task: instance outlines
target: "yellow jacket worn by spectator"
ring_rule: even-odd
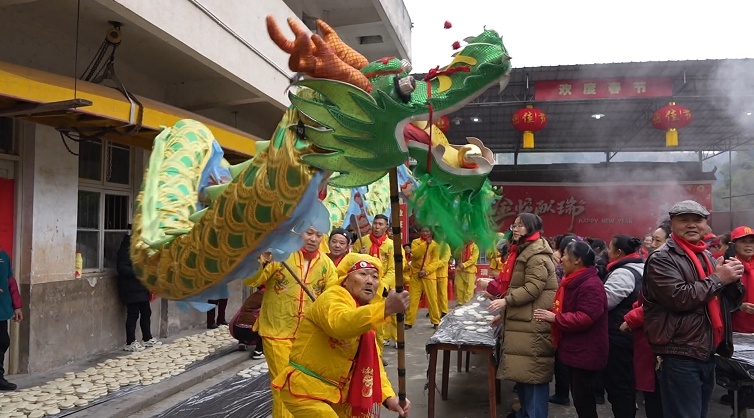
[[[262,338],[263,349],[268,365],[271,380],[280,373],[287,364],[291,347],[303,320],[305,310],[312,302],[303,289],[280,262],[270,262],[257,275],[245,281],[247,285],[254,287],[262,285],[266,286],[259,317],[253,328]],[[327,255],[319,250],[322,234],[311,228],[303,233],[305,243],[303,248],[289,257],[286,263],[316,296],[321,294],[329,282],[337,282],[336,267]],[[293,417],[285,409],[278,391],[273,389],[273,418]]]
[[[432,240],[431,230],[425,227],[420,230],[420,237],[412,241],[411,252],[411,284],[409,291],[411,301],[409,309],[406,316],[406,326],[412,327],[415,321],[421,296],[425,295],[429,309],[430,322],[434,325],[438,325],[440,321],[440,315],[437,291],[436,272],[440,265],[439,252],[439,247],[438,243]]]
[[[380,409],[383,402],[389,409],[399,412],[395,395],[379,357],[373,330],[379,326],[394,312],[387,308],[388,302],[370,303],[379,284],[381,265],[379,260],[368,255],[352,253],[345,256],[338,265],[339,280],[331,284],[328,288],[307,311],[296,340],[291,351],[289,363],[273,381],[273,387],[279,390],[287,408],[297,418],[324,418],[375,416],[365,414]],[[393,293],[389,298],[393,307],[395,300],[400,299],[406,302],[405,294],[401,297]]]
[[[447,243],[439,243],[440,248],[439,253],[440,267],[436,270],[438,301],[438,307],[442,318],[449,312],[448,287],[448,276],[449,262],[452,254],[450,247]]]
[[[477,267],[476,266],[479,256],[479,249],[473,242],[469,242],[460,249],[460,253],[458,258],[459,262],[456,267],[455,289],[456,301],[460,304],[464,304],[468,302],[472,299],[475,288]]]

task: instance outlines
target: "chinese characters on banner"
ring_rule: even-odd
[[[667,97],[672,96],[673,83],[671,78],[647,78],[600,79],[541,81],[535,83],[535,101],[557,100],[627,98],[652,97]]]
[[[400,211],[400,217],[401,239],[401,244],[404,245],[410,242],[409,239],[409,219],[407,205],[403,203],[399,205]]]
[[[549,237],[560,234],[573,233],[582,236],[591,236],[606,240],[617,234],[626,234],[640,236],[652,232],[667,215],[669,208],[677,201],[688,199],[696,200],[711,209],[711,184],[672,184],[654,183],[652,184],[609,184],[568,186],[564,185],[503,185],[503,196],[494,206],[494,218],[500,229],[504,230],[510,226],[518,213],[535,213],[541,216],[544,224],[545,235]]]

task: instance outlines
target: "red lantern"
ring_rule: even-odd
[[[675,104],[675,102],[670,102],[669,104],[657,110],[652,117],[652,125],[657,129],[666,130],[666,147],[673,147],[678,146],[678,134],[677,130],[687,126],[692,122],[692,114],[690,110],[683,106]]]
[[[547,124],[547,115],[539,109],[535,108],[531,104],[527,104],[525,108],[517,110],[512,116],[511,122],[515,129],[523,133],[523,149],[530,149],[534,148],[534,133],[544,128]]]
[[[443,116],[439,118],[435,124],[443,133],[447,133],[450,127],[450,121],[448,117],[447,116]]]

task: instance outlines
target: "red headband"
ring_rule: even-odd
[[[369,268],[377,270],[377,267],[372,263],[368,261],[364,260],[361,260],[357,262],[348,270],[348,273],[354,272],[354,271],[362,269],[367,269]]]

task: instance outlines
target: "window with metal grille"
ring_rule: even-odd
[[[132,153],[130,147],[101,140],[90,140],[79,143],[79,181],[77,227],[77,248],[82,254],[84,272],[93,272],[116,268],[117,251],[131,221],[131,198],[133,194],[132,175]]]

